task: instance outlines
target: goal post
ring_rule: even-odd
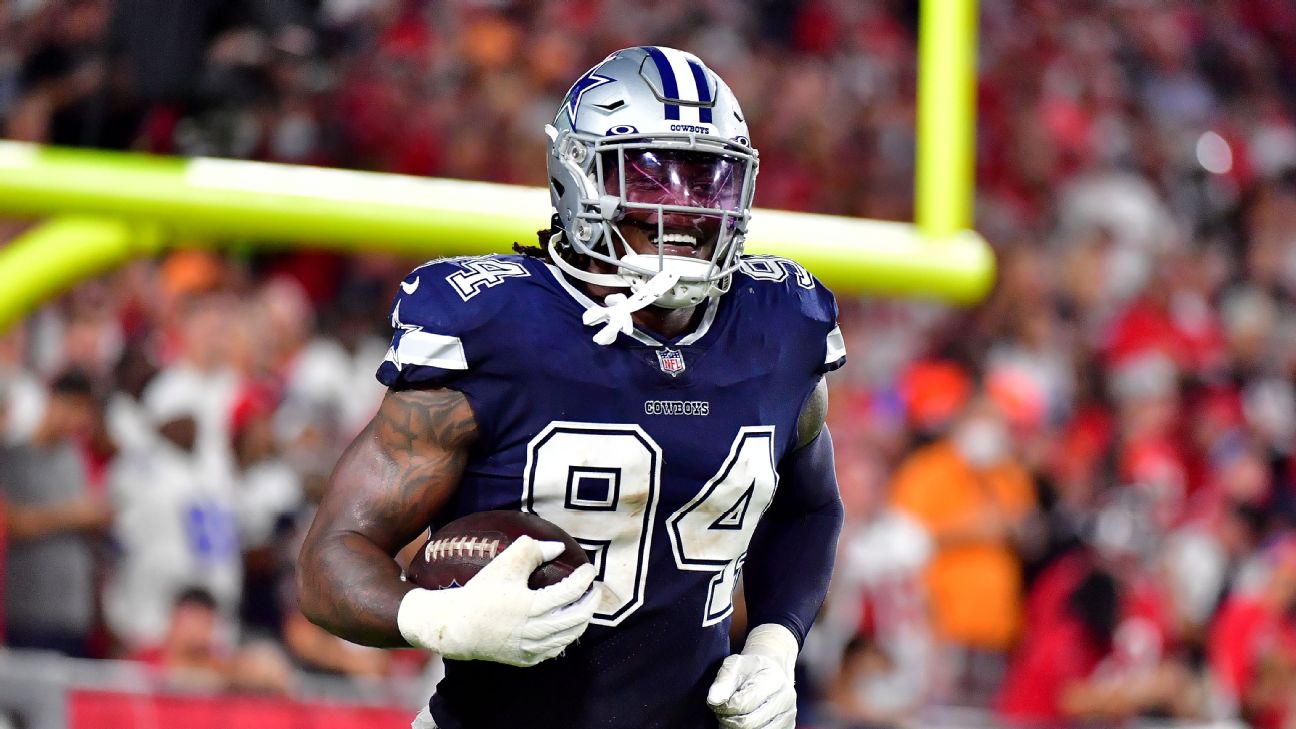
[[[50,218],[0,249],[0,331],[75,282],[110,270],[133,257],[155,255],[170,241],[199,239],[271,246],[325,247],[345,251],[382,251],[420,258],[508,251],[514,241],[534,243],[536,230],[547,226],[551,213],[548,192],[542,188],[225,159],[164,157],[0,141],[0,215]],[[976,0],[922,0],[920,18],[915,224],[763,209],[754,210],[746,250],[797,259],[839,293],[924,297],[960,304],[976,303],[989,290],[994,278],[994,254],[971,226],[976,22]]]

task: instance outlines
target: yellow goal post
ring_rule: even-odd
[[[547,189],[215,158],[191,159],[52,147],[0,140],[0,215],[50,218],[0,248],[0,331],[64,289],[137,257],[155,255],[170,241],[192,239],[245,241],[258,244],[393,252],[419,258],[507,251],[514,241],[530,242],[551,216]],[[754,211],[746,250],[794,258],[839,292],[934,298],[961,304],[976,302],[991,288],[995,260],[989,246],[971,227],[976,17],[976,0],[924,0],[920,9],[918,155],[916,170],[916,224],[760,209]]]

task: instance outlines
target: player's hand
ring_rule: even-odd
[[[707,701],[718,718],[721,729],[794,729],[796,713],[796,696],[793,679],[793,669],[798,648],[797,640],[783,625],[759,625],[750,632],[744,652],[726,658],[708,692]]]
[[[585,631],[594,613],[597,592],[590,589],[596,573],[592,565],[583,565],[556,584],[537,590],[527,588],[528,577],[537,567],[561,554],[564,548],[560,542],[537,541],[525,535],[517,539],[462,587],[442,590],[413,589],[401,601],[397,619],[400,632],[411,645],[440,653],[445,658],[459,660],[483,660],[528,667],[558,655]]]

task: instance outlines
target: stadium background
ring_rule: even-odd
[[[1070,2],[981,0],[975,226],[996,249],[1000,278],[988,300],[968,310],[927,302],[841,296],[850,364],[829,383],[847,523],[831,599],[801,662],[804,726],[1057,724],[1065,714],[1181,724],[1296,725],[1296,388],[1296,108],[1296,8],[1283,0]],[[382,395],[371,374],[382,355],[392,286],[414,262],[387,255],[226,246],[185,239],[171,252],[75,287],[0,338],[5,575],[0,717],[23,726],[402,726],[436,676],[417,653],[361,650],[320,634],[294,611],[291,558],[333,459]],[[763,207],[912,221],[917,5],[846,0],[489,2],[125,0],[12,0],[0,6],[0,128],[5,139],[173,154],[231,157],[536,185],[543,183],[543,126],[573,78],[609,50],[650,41],[696,51],[728,81],[743,104],[763,159],[757,202]],[[192,418],[192,448],[139,449],[150,428]],[[33,221],[0,219],[0,241],[17,238]]]

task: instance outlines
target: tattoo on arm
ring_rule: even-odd
[[[351,642],[381,646],[406,645],[396,626],[396,615],[401,599],[413,586],[400,580],[400,568],[392,557],[423,531],[456,490],[470,449],[477,436],[477,427],[468,400],[455,390],[389,391],[374,418],[347,448],[335,468],[300,554],[297,577],[299,604],[308,619]]]
[[[798,418],[796,448],[801,448],[813,441],[824,428],[828,404],[828,393],[825,379],[821,377],[816,386],[804,403]]]

